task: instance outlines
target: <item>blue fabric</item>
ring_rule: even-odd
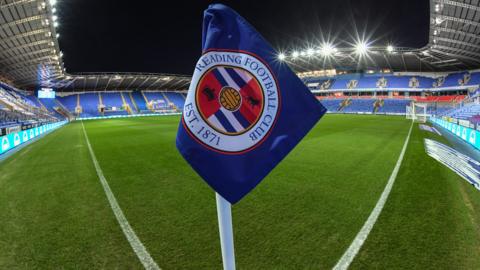
[[[177,148],[191,166],[214,190],[231,203],[236,203],[247,194],[267,176],[275,167],[302,139],[324,114],[326,110],[302,82],[290,69],[287,65],[277,60],[275,51],[254,28],[232,9],[220,4],[213,4],[207,9],[204,14],[202,48],[204,53],[210,50],[228,50],[243,51],[255,55],[267,64],[278,81],[281,104],[275,123],[270,132],[253,150],[236,154],[225,154],[210,149],[191,137],[182,122],[180,123],[176,141]],[[196,91],[192,87],[189,91]],[[187,114],[185,108],[183,114]]]

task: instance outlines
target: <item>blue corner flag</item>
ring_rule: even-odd
[[[277,59],[277,54],[264,38],[243,18],[233,10],[223,4],[213,4],[204,12],[202,47],[203,53],[196,65],[184,107],[176,141],[177,148],[191,166],[215,191],[232,204],[237,202],[254,188],[300,141],[324,114],[326,110],[288,66]]]

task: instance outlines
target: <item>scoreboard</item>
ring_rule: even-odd
[[[51,88],[40,88],[42,89],[38,90],[38,98],[43,99],[54,99],[55,97],[55,91]]]

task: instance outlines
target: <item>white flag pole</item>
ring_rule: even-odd
[[[217,192],[216,194],[217,214],[218,218],[221,247],[223,266],[223,270],[235,270],[235,265],[234,244],[232,223],[231,204],[220,195]]]

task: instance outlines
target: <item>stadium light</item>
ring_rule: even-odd
[[[392,52],[394,51],[394,47],[392,45],[388,45],[387,47],[387,51],[391,53]]]
[[[60,34],[58,32],[56,35],[57,40],[60,36]]]
[[[59,25],[58,22],[55,21],[53,24],[53,25],[56,29]]]
[[[311,55],[312,57],[314,53],[314,49],[310,48],[306,50],[306,55],[311,57]]]
[[[57,9],[56,11],[56,8],[52,8],[52,13],[56,13]]]
[[[332,45],[326,43],[326,44],[323,45],[321,49],[321,53],[323,56],[327,56],[331,55],[334,51],[334,47],[333,49]]]
[[[58,0],[49,0],[49,2],[52,7],[56,5],[57,1]]]
[[[299,52],[295,51],[292,53],[292,57],[295,58],[297,58],[299,56]]]
[[[54,22],[57,21],[58,18],[55,14],[54,16],[53,14],[52,19]]]
[[[284,53],[280,53],[278,56],[278,59],[281,61],[285,60],[286,57]]]
[[[307,52],[305,51],[301,51],[300,54],[302,56],[306,56],[307,54]]]
[[[364,42],[359,42],[355,47],[355,52],[359,55],[363,55],[367,53],[368,51],[368,45]]]

